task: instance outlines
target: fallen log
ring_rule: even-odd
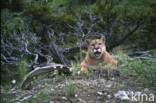
[[[136,51],[134,52],[130,53],[127,55],[131,57],[138,56],[151,55],[150,52],[151,51]]]
[[[53,72],[54,76],[55,74],[55,73],[57,70],[59,74],[63,74],[61,73],[68,75],[70,75],[72,71],[71,72],[71,67],[69,67],[65,65],[52,63],[50,64],[49,64],[45,66],[40,67],[36,67],[33,71],[29,72],[24,78],[20,85],[20,88],[25,89],[25,87],[29,80],[31,80],[33,77],[38,76],[42,74],[48,73],[49,72]]]

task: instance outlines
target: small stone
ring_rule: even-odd
[[[85,101],[80,98],[77,99],[82,103],[87,103]]]
[[[48,102],[51,103],[55,103],[52,101]]]
[[[102,95],[104,94],[101,92],[97,92],[97,94],[101,96]]]
[[[62,97],[63,100],[67,100],[67,97]]]
[[[120,87],[124,87],[126,85],[120,84]]]
[[[116,79],[113,77],[112,80],[113,81]]]
[[[149,90],[150,89],[146,88],[145,87],[144,92],[148,92]]]
[[[72,68],[69,68],[69,71],[72,72]]]
[[[118,91],[118,92],[114,94],[115,98],[123,100],[130,100],[129,96],[128,98],[128,93],[125,93],[128,91]]]
[[[16,80],[12,80],[12,83],[15,84],[16,82]]]
[[[104,95],[107,95],[107,92],[104,92]]]
[[[76,93],[75,95],[76,99],[78,96]]]
[[[134,93],[137,95],[141,95],[143,93],[138,91]]]
[[[111,87],[111,84],[109,84],[104,87],[109,88]]]
[[[52,89],[51,87],[51,91],[54,91],[53,87]]]
[[[104,88],[103,91],[106,92],[110,90],[108,88]]]
[[[109,101],[105,101],[105,103],[109,103]]]
[[[111,96],[111,95],[107,95],[107,96],[110,100]]]
[[[61,70],[63,67],[63,65],[60,65]]]

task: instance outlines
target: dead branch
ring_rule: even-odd
[[[45,31],[48,31],[48,28],[44,27],[45,28],[43,32],[45,35],[45,39],[46,39],[48,44],[49,44],[50,51],[55,55],[61,64],[66,65],[70,65],[70,63],[67,58],[63,55],[63,53],[58,47],[52,39],[53,34],[54,36],[54,31],[53,31],[49,33]]]
[[[86,41],[83,42],[79,45],[71,47],[65,48],[62,50],[63,54],[69,53],[73,53],[73,52],[78,50],[83,47],[87,47],[86,43],[84,42]]]
[[[19,30],[12,33],[9,32],[7,35],[8,35],[7,39],[3,34],[1,42],[3,46],[1,55],[2,59],[1,62],[3,66],[3,64],[16,66],[19,65],[19,61],[23,62],[22,61],[26,55],[29,57],[30,57],[34,60],[31,60],[27,61],[27,67],[33,67],[33,65],[35,65],[39,63],[39,59],[42,58],[44,58],[48,61],[46,62],[51,62],[52,60],[52,58],[47,52],[49,52],[49,50],[44,50],[45,52],[43,53],[42,54],[42,49],[48,47],[45,47],[45,45],[38,45],[40,41],[40,37],[37,37],[36,33],[30,32],[26,33],[19,28]],[[39,46],[42,46],[42,48],[41,47]]]
[[[49,64],[45,66],[40,67],[36,67],[33,71],[29,72],[24,78],[21,84],[20,85],[21,88],[24,89],[26,88],[26,84],[28,84],[28,80],[29,82],[31,78],[32,79],[34,77],[38,76],[42,74],[47,74],[45,73],[57,71],[60,73],[63,73],[67,75],[70,75],[71,73],[71,68],[67,66],[60,64],[56,64],[52,63],[50,64]]]
[[[134,51],[136,52],[129,53],[128,56],[132,57],[137,56],[150,55],[150,51]]]
[[[147,60],[152,62],[156,62],[155,61],[156,56],[152,56],[151,52],[149,51],[137,51],[127,54],[130,58],[133,58],[132,61],[134,58],[132,57],[138,58],[143,60]]]

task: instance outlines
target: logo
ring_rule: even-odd
[[[119,92],[115,93],[114,97],[115,95],[115,98],[123,100],[136,101],[134,102],[141,101],[150,101],[148,102],[153,101],[155,100],[154,97],[155,97],[154,94],[150,93],[152,94],[148,94],[140,92],[126,91],[117,91]]]

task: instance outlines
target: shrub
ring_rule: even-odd
[[[70,96],[74,96],[77,91],[76,84],[74,83],[70,80],[66,80],[64,91],[65,95]]]
[[[141,83],[145,86],[156,86],[156,82],[155,84],[156,78],[156,70],[155,66],[156,68],[156,64],[155,62],[143,61],[137,58],[131,62],[129,62],[127,67],[125,68],[128,73],[129,74],[133,75],[136,79],[138,83],[139,82]]]
[[[21,80],[23,79],[27,72],[27,68],[26,65],[27,67],[27,62],[25,58],[23,61],[19,63],[18,72],[19,70],[19,76]]]

